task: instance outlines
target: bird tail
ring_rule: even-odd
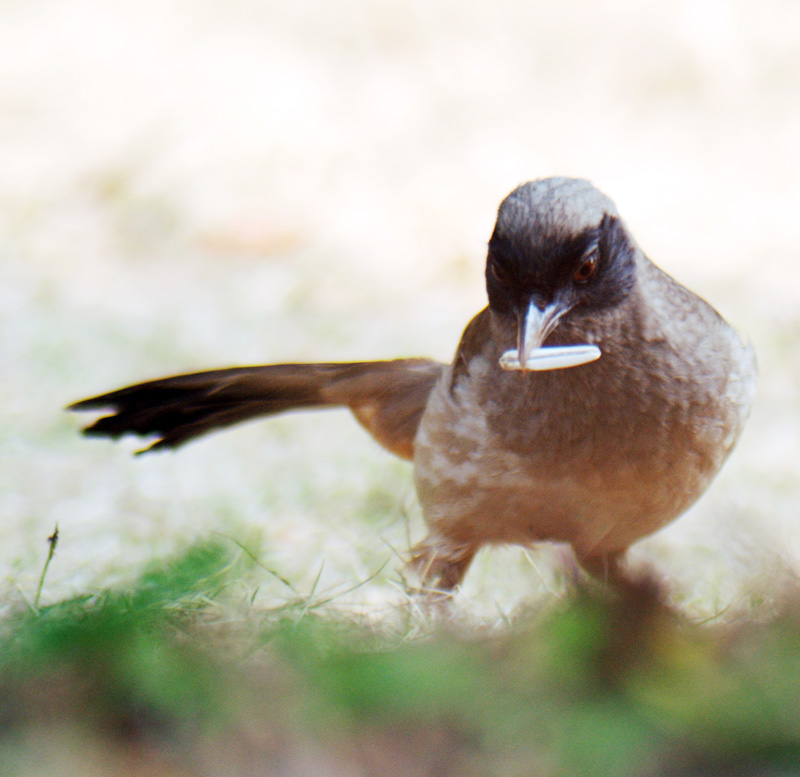
[[[287,364],[232,368],[175,376],[134,385],[74,403],[66,409],[75,411],[112,409],[115,413],[100,418],[83,430],[85,435],[118,438],[126,434],[145,436],[156,435],[158,439],[140,453],[163,448],[175,448],[210,431],[227,427],[251,419],[299,409],[346,406],[381,445],[397,455],[409,459],[413,457],[413,441],[430,392],[442,372],[444,364],[426,359],[401,359],[392,361],[316,364]]]

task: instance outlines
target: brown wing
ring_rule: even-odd
[[[454,358],[451,378],[450,391],[460,379],[469,375],[468,366],[470,359],[476,354],[483,354],[489,357],[495,349],[490,345],[491,335],[490,312],[488,306],[474,316],[467,325],[463,333]]]

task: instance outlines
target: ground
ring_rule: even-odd
[[[800,548],[796,506],[800,495],[799,288],[794,276],[800,239],[800,67],[800,7],[788,0],[751,5],[741,0],[533,3],[493,2],[227,2],[34,1],[5,3],[0,11],[0,421],[0,609],[12,613],[32,601],[55,523],[62,537],[42,590],[42,605],[128,583],[149,563],[214,537],[247,550],[272,572],[247,583],[255,611],[266,611],[297,595],[330,596],[338,607],[392,623],[409,605],[400,577],[403,555],[424,534],[408,467],[377,448],[345,412],[286,417],[215,435],[174,454],[132,458],[135,442],[86,441],[76,434],[81,420],[61,411],[68,402],[149,377],[234,364],[427,356],[449,360],[466,321],[484,304],[483,260],[497,205],[520,181],[553,174],[588,177],[614,199],[640,245],[655,262],[715,305],[757,348],[761,374],[756,405],[741,444],[705,498],[680,521],[633,548],[631,565],[651,568],[668,587],[671,603],[694,621],[767,617],[798,571]],[[452,604],[454,619],[477,628],[499,628],[530,608],[569,595],[558,553],[546,550],[499,549],[481,555]]]

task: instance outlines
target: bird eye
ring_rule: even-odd
[[[491,272],[496,281],[502,284],[506,284],[509,280],[509,276],[508,271],[501,266],[495,261],[493,261],[490,266]]]
[[[576,283],[584,283],[590,279],[594,274],[596,269],[597,263],[596,257],[592,255],[583,262],[575,272],[573,278]]]

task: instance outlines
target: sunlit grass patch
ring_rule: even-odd
[[[283,605],[260,609],[242,591],[273,575],[246,546],[221,538],[194,546],[171,561],[152,565],[132,584],[7,615],[0,624],[0,759],[4,774],[63,774],[63,763],[77,764],[87,773],[101,773],[108,763],[180,775],[188,762],[194,774],[243,773],[292,774],[326,767],[328,774],[555,775],[643,777],[677,774],[794,774],[800,767],[800,612],[795,601],[786,603],[781,616],[768,624],[708,627],[689,623],[661,604],[659,591],[650,583],[634,584],[620,593],[577,591],[553,605],[489,633],[454,624],[440,607],[420,630],[412,610],[405,629],[376,627],[375,621],[345,607],[317,606],[336,596],[294,591],[287,580]]]

